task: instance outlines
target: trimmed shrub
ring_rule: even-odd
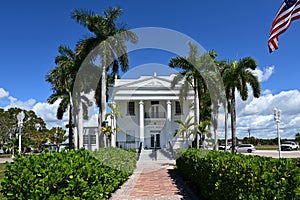
[[[126,150],[119,148],[101,148],[103,149],[94,150],[93,155],[105,165],[106,165],[114,169],[125,172],[132,173],[136,167],[137,153],[135,149],[131,150]]]
[[[5,199],[90,199],[106,199],[127,179],[131,172],[121,171],[111,168],[104,164],[88,151],[83,149],[75,151],[66,151],[58,153],[41,153],[39,156],[34,154],[23,157],[19,156],[14,159],[14,163],[8,163],[5,169],[5,176],[1,183],[1,191]],[[118,156],[127,155],[126,150],[121,150]],[[112,153],[110,158],[113,160],[116,155]],[[115,150],[106,149],[107,152]]]
[[[189,149],[180,157],[176,161],[177,166],[184,176],[187,177],[196,188],[206,199],[223,199],[221,200],[245,199],[299,199],[300,195],[300,159],[276,159],[267,157],[263,157],[239,154],[233,154],[229,152],[213,151],[209,152],[197,149]]]

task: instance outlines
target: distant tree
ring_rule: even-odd
[[[18,136],[19,132],[18,121],[16,116],[22,111],[24,112],[25,116],[23,123],[21,132],[22,134],[22,149],[28,146],[35,148],[39,148],[40,144],[45,141],[46,141],[47,135],[48,130],[46,128],[46,124],[43,119],[37,116],[34,111],[29,111],[18,108],[10,108],[6,111],[0,108],[0,134],[1,138],[0,143],[4,149],[9,149],[15,152],[18,147]],[[36,127],[38,123],[40,128],[41,127],[43,131],[38,131]]]
[[[296,133],[295,137],[295,141],[298,142],[300,142],[300,133]]]
[[[51,143],[55,143],[59,145],[61,143],[65,141],[65,140],[69,137],[65,136],[66,130],[65,130],[60,127],[53,127],[48,131],[47,138]]]

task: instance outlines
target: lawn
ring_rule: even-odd
[[[278,150],[278,146],[276,145],[264,145],[258,146],[259,145],[255,146],[256,150]]]

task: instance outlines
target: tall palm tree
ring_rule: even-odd
[[[190,42],[188,44],[190,48],[189,56],[187,57],[178,56],[174,58],[172,58],[169,62],[169,66],[172,68],[176,68],[181,70],[174,78],[171,84],[171,88],[174,88],[176,84],[182,80],[184,80],[184,84],[182,85],[181,92],[181,103],[182,101],[182,95],[186,96],[188,94],[189,88],[190,87],[192,87],[194,92],[194,124],[198,124],[200,121],[199,122],[200,107],[199,109],[200,101],[199,92],[201,83],[203,79],[200,73],[199,59],[198,50],[196,45]],[[198,142],[198,135],[196,138],[196,144],[198,148]],[[193,131],[197,132],[197,128],[195,126]]]
[[[52,87],[53,94],[47,99],[48,103],[52,104],[58,100],[60,100],[56,115],[58,119],[62,119],[64,114],[67,110],[69,106],[69,148],[72,149],[73,147],[73,125],[72,113],[73,109],[72,92],[73,86],[78,68],[75,62],[75,53],[68,46],[60,45],[58,49],[59,55],[55,57],[55,62],[56,66],[47,73],[46,77],[46,81],[50,83]]]
[[[98,118],[99,124],[99,131],[102,123],[105,119],[106,109],[106,90],[107,74],[110,69],[113,75],[113,76],[119,72],[119,67],[124,72],[128,69],[129,63],[127,49],[125,42],[137,43],[137,36],[132,32],[127,30],[125,25],[118,26],[117,22],[123,11],[118,7],[110,8],[104,11],[103,16],[96,14],[89,10],[74,9],[72,13],[72,18],[85,27],[94,35],[78,42],[76,49],[76,56],[82,61],[87,55],[91,55],[91,61],[95,61],[100,55],[101,62],[100,66],[102,71],[100,80],[97,88],[95,94],[96,101],[99,108],[99,114]]]
[[[176,68],[181,70],[174,78],[171,84],[171,88],[174,88],[180,81],[185,80],[181,88],[181,102],[182,100],[182,96],[186,97],[188,93],[189,88],[192,87],[194,92],[194,124],[201,124],[201,121],[205,121],[210,120],[211,116],[211,100],[209,95],[208,88],[206,82],[211,82],[212,77],[215,77],[212,69],[214,69],[214,61],[216,57],[215,51],[211,51],[200,56],[199,57],[197,46],[190,42],[188,44],[190,48],[189,56],[187,57],[178,56],[170,60],[169,65],[172,68]],[[199,144],[198,135],[196,138],[196,145],[198,149]],[[195,133],[197,133],[197,127],[193,127],[195,128]],[[215,85],[213,83],[209,85]]]
[[[222,75],[226,92],[226,96],[230,98],[229,106],[230,108],[231,120],[232,142],[232,150],[233,152],[236,146],[236,105],[235,101],[236,91],[238,92],[242,100],[244,101],[248,99],[248,85],[250,85],[252,89],[254,98],[258,98],[260,95],[260,84],[258,78],[254,75],[252,70],[256,69],[257,65],[256,61],[250,57],[246,57],[237,62],[237,61],[229,63],[222,68]]]

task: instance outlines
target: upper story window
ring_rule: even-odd
[[[175,114],[177,115],[181,115],[182,114],[182,110],[181,105],[179,101],[176,101],[175,104]]]
[[[159,105],[159,101],[151,101],[151,105]]]
[[[135,115],[135,103],[133,102],[128,102],[128,110],[127,111],[128,115]]]

